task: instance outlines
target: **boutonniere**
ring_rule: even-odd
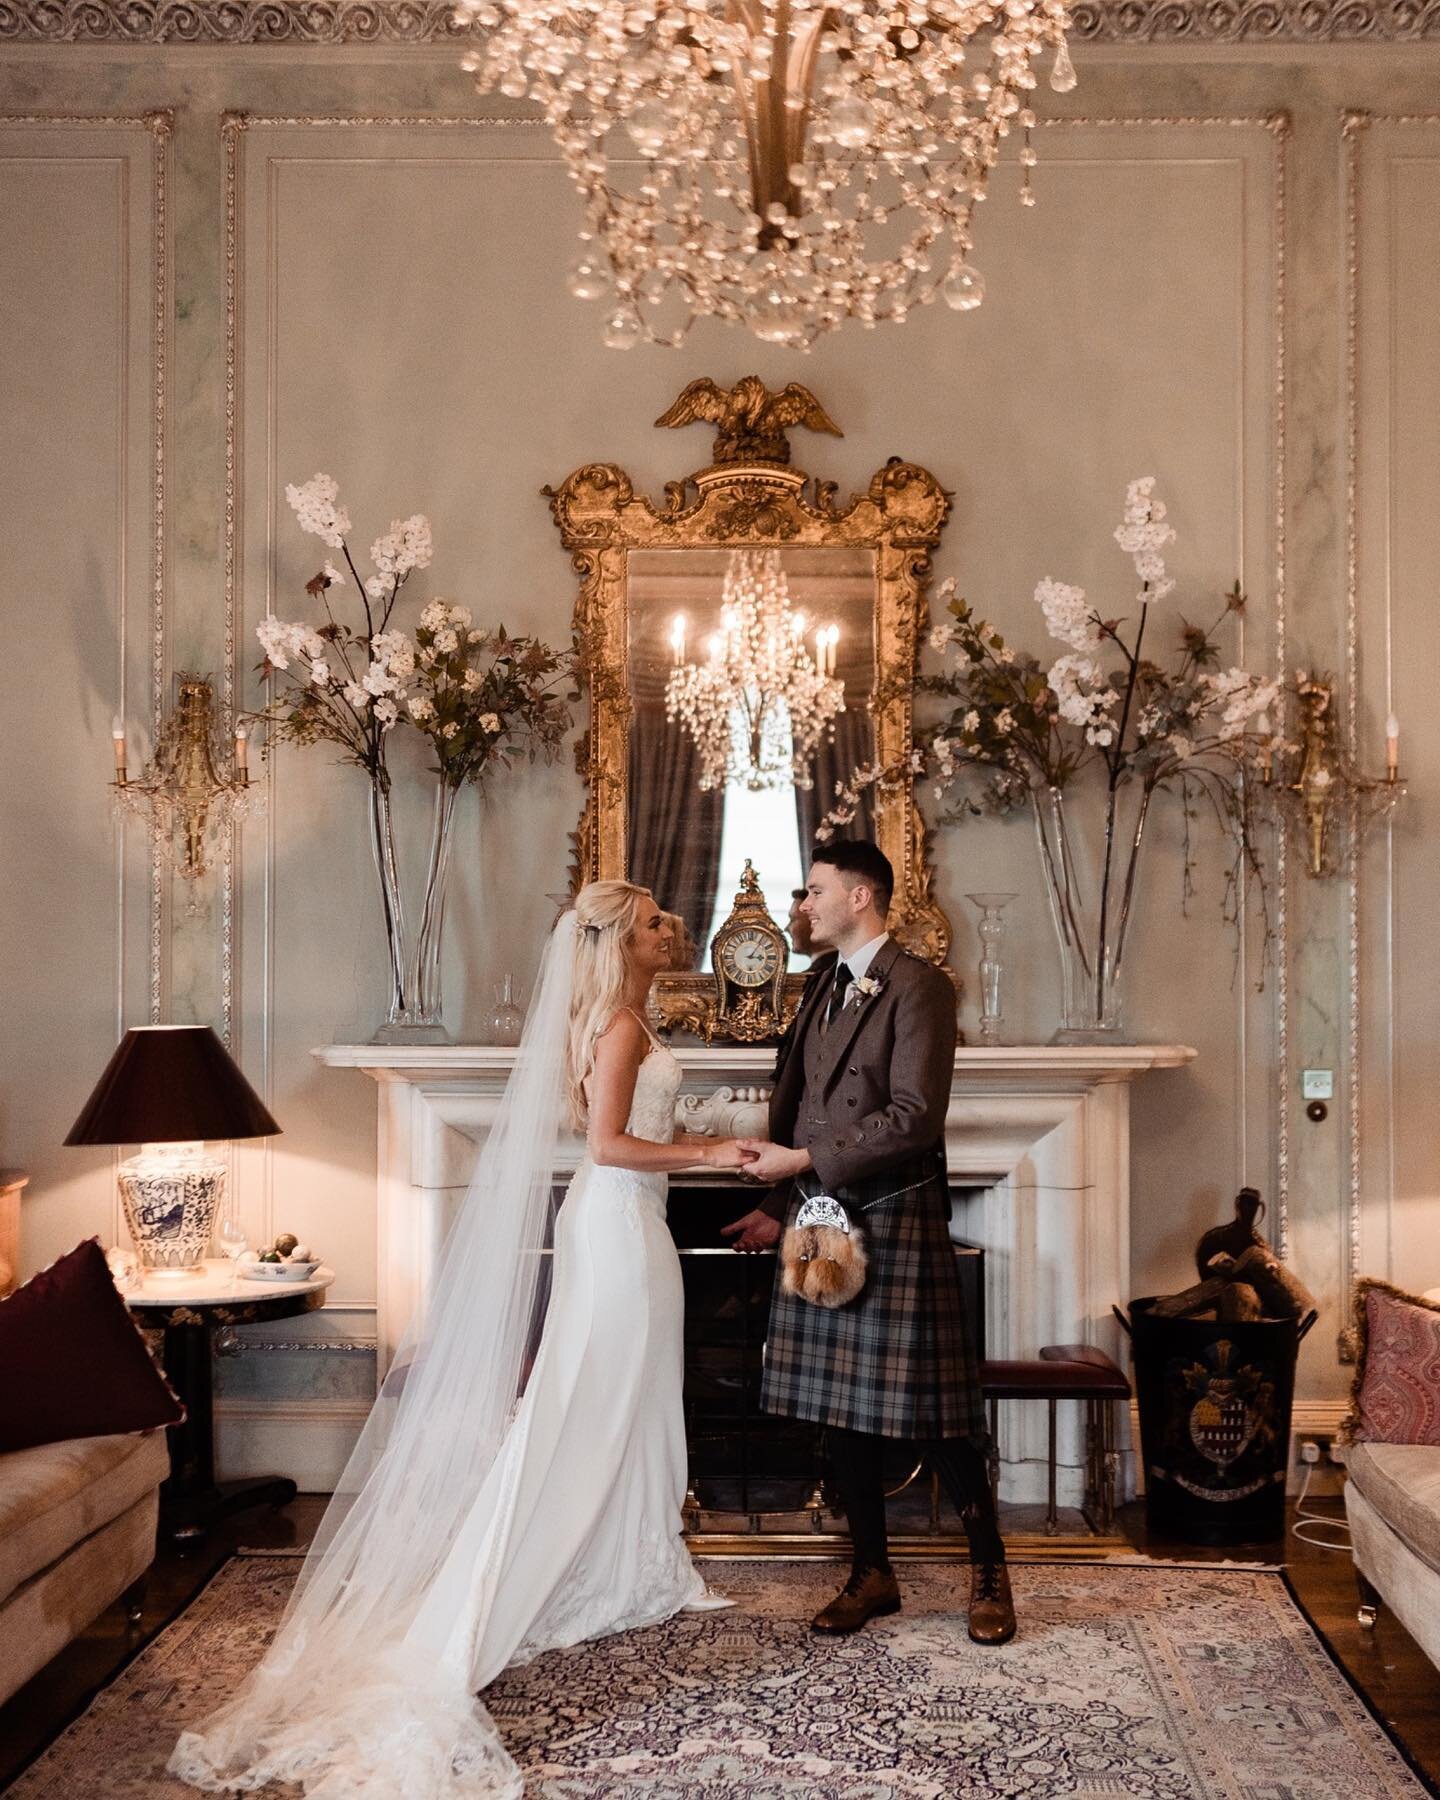
[[[881,992],[882,984],[878,979],[867,976],[855,977],[852,983],[853,992],[862,1000],[867,1000],[873,998]]]

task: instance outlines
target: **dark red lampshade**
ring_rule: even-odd
[[[131,1028],[120,1043],[65,1141],[68,1146],[246,1138],[279,1134],[280,1128],[210,1026],[154,1026]]]

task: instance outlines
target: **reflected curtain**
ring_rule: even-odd
[[[834,807],[837,783],[847,782],[855,769],[873,758],[873,732],[868,710],[847,710],[836,717],[833,738],[820,742],[811,761],[815,784],[810,789],[795,788],[795,800],[803,860],[807,862],[819,822]],[[874,838],[873,789],[862,791],[855,818],[849,825],[838,828],[835,835],[840,838]]]
[[[629,878],[650,888],[660,905],[682,917],[703,967],[706,939],[716,900],[724,807],[724,788],[703,792],[699,789],[700,761],[690,734],[666,718],[663,702],[636,701],[630,724],[628,751]]]

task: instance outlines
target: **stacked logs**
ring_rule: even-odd
[[[1265,1206],[1257,1189],[1246,1187],[1236,1196],[1234,1221],[1204,1233],[1195,1250],[1199,1282],[1179,1293],[1156,1300],[1150,1310],[1152,1317],[1232,1322],[1297,1318],[1314,1309],[1315,1302],[1303,1283],[1285,1266],[1254,1226]]]

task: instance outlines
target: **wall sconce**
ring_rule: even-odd
[[[145,820],[166,864],[192,884],[207,872],[216,840],[234,822],[260,809],[264,797],[250,786],[248,768],[248,734],[242,722],[236,725],[229,773],[221,773],[225,758],[215,734],[213,693],[209,679],[191,674],[177,676],[177,708],[162,722],[153,757],[137,781],[128,776],[124,723],[117,715],[112,730],[115,770],[112,790],[117,809]]]
[[[1282,722],[1282,732],[1260,746],[1261,776],[1281,815],[1295,822],[1305,843],[1307,872],[1314,877],[1330,877],[1345,871],[1370,825],[1390,813],[1407,790],[1398,773],[1399,723],[1392,714],[1386,721],[1386,771],[1383,778],[1365,777],[1350,766],[1336,743],[1332,683],[1297,671],[1291,688],[1297,715],[1292,729]],[[1263,736],[1266,722],[1256,721]]]

